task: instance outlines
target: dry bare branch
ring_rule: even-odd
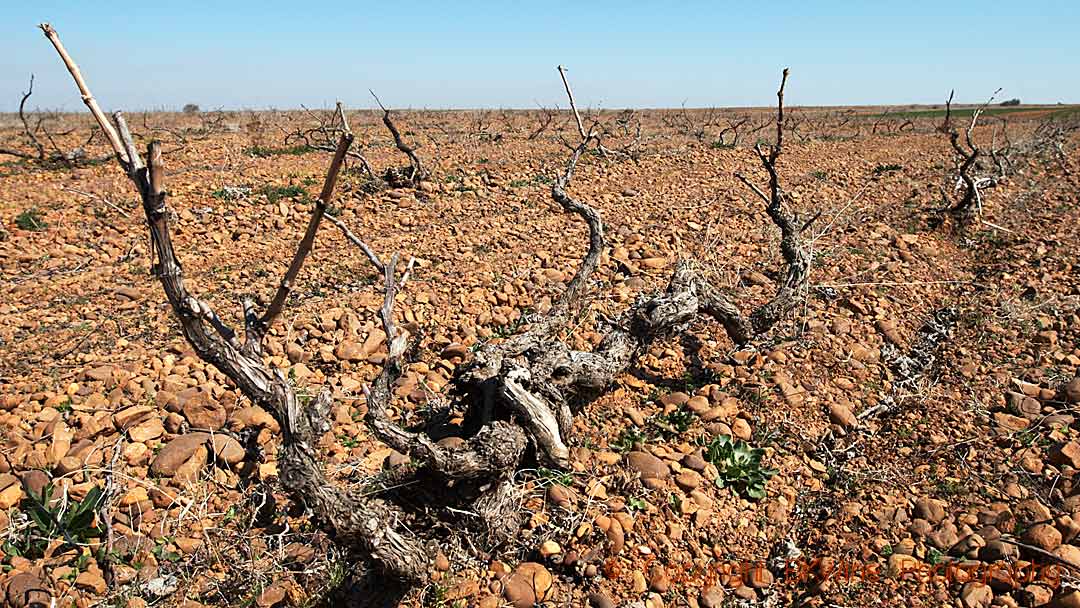
[[[428,177],[420,160],[413,147],[411,147],[404,142],[398,129],[391,118],[391,111],[385,107],[373,90],[368,90],[372,95],[383,112],[382,121],[391,134],[397,149],[406,155],[410,162],[410,169],[408,179],[414,187],[419,188],[422,180]],[[388,182],[394,181],[389,179]]]
[[[71,167],[85,158],[86,153],[84,149],[92,140],[94,136],[93,130],[84,145],[68,152],[64,152],[55,141],[54,135],[48,128],[46,123],[51,118],[49,113],[36,112],[38,116],[35,124],[31,126],[30,119],[27,114],[26,105],[33,93],[34,75],[31,74],[27,91],[22,94],[18,108],[18,116],[23,128],[22,134],[28,144],[34,149],[33,153],[27,152],[14,148],[0,147],[0,154],[11,156],[47,166],[61,164]],[[42,134],[49,144],[50,150],[48,150],[37,134]],[[59,135],[69,135],[76,129],[72,129]]]
[[[280,479],[286,490],[315,513],[323,524],[340,542],[361,547],[388,573],[409,580],[418,580],[425,575],[429,557],[424,547],[409,535],[398,531],[393,524],[404,516],[385,501],[338,488],[326,478],[316,453],[317,438],[328,429],[329,393],[315,400],[314,406],[301,410],[296,394],[281,372],[266,366],[260,357],[241,346],[232,330],[215,314],[210,306],[190,293],[185,285],[182,269],[174,250],[170,234],[160,145],[151,141],[146,166],[134,149],[121,114],[115,113],[116,126],[107,123],[103,113],[94,111],[96,104],[87,103],[103,130],[112,129],[115,136],[109,138],[121,166],[141,194],[156,260],[152,272],[160,282],[185,336],[199,357],[211,364],[233,381],[247,397],[273,415],[281,427]],[[55,30],[43,23],[42,29],[57,49],[85,99],[93,99],[77,66],[61,45]]]
[[[951,91],[946,104],[946,112],[941,131],[946,134],[953,150],[957,176],[954,190],[961,192],[955,200],[943,191],[943,196],[946,202],[945,210],[960,221],[966,221],[982,213],[982,190],[996,187],[1002,177],[998,175],[977,175],[978,163],[982,151],[975,142],[973,134],[981,114],[1002,89],[998,89],[986,102],[974,110],[962,140],[960,130],[952,123],[952,103],[955,91]]]

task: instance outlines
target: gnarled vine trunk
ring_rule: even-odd
[[[120,112],[113,113],[111,123],[96,104],[77,67],[49,24],[40,26],[71,73],[89,109],[105,133],[120,164],[141,195],[156,262],[152,269],[196,354],[228,377],[247,398],[270,413],[281,427],[280,482],[293,499],[305,505],[318,522],[337,542],[360,551],[390,575],[410,582],[424,579],[434,554],[421,534],[402,524],[412,515],[392,491],[374,497],[345,489],[327,478],[316,445],[329,428],[330,390],[303,404],[281,371],[262,361],[262,341],[279,314],[314,242],[323,218],[337,226],[382,276],[384,300],[379,315],[389,345],[382,371],[365,391],[368,409],[365,420],[376,439],[412,458],[413,466],[392,474],[402,477],[397,485],[412,488],[444,488],[441,501],[467,506],[479,517],[481,530],[493,538],[503,538],[517,530],[511,477],[522,464],[530,445],[538,459],[553,466],[568,466],[573,415],[633,366],[654,341],[676,332],[701,314],[717,320],[735,344],[744,344],[769,329],[792,308],[806,282],[810,259],[800,237],[806,225],[787,209],[775,165],[782,148],[784,75],[778,95],[777,138],[767,153],[763,145],[756,150],[769,178],[767,194],[739,175],[765,202],[768,215],[781,231],[781,248],[787,271],[774,297],[747,316],[720,290],[707,283],[688,263],[679,263],[665,292],[642,298],[604,329],[601,343],[593,351],[573,351],[559,336],[576,309],[605,247],[602,219],[596,210],[567,193],[580,156],[600,139],[595,130],[581,128],[582,138],[552,186],[551,197],[562,208],[581,217],[589,227],[589,246],[578,271],[548,315],[534,318],[526,332],[480,349],[472,362],[456,376],[449,391],[467,403],[469,437],[461,447],[443,447],[425,433],[406,430],[390,419],[391,385],[401,374],[408,336],[395,325],[393,302],[411,274],[413,262],[401,264],[396,253],[385,261],[328,211],[340,169],[354,138],[342,116],[343,130],[305,233],[270,305],[261,316],[252,301],[244,301],[245,325],[242,337],[188,289],[170,235],[160,145],[151,142],[145,165]],[[423,171],[414,159],[415,178]]]

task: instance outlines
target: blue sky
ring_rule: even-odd
[[[14,111],[31,72],[36,75],[33,106],[74,110],[83,108],[69,77],[35,24],[50,20],[79,64],[104,109],[175,109],[190,101],[206,109],[326,106],[339,97],[350,107],[372,107],[368,89],[373,87],[387,105],[399,107],[532,107],[565,103],[555,65],[565,64],[580,105],[606,108],[771,105],[782,66],[792,68],[787,101],[793,105],[940,103],[953,87],[959,101],[980,101],[1001,86],[1003,97],[1019,97],[1025,102],[1080,102],[1080,2],[955,1],[947,2],[698,2],[670,3],[596,2],[411,2],[317,1],[148,2],[9,0],[0,23],[0,111]]]

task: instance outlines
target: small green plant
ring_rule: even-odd
[[[527,324],[527,319],[532,311],[531,307],[522,310],[520,315],[506,324],[497,326],[493,330],[493,336],[504,339],[515,335],[520,332],[522,327]]]
[[[627,502],[627,508],[631,510],[638,511],[643,511],[646,509],[646,505],[645,501],[640,498],[634,497],[630,497]]]
[[[298,145],[279,148],[275,148],[256,145],[245,149],[244,153],[260,158],[266,158],[279,155],[300,155],[311,152],[316,150],[308,145]]]
[[[360,445],[360,441],[353,437],[346,435],[342,434],[338,436],[339,443],[344,447],[351,449]]]
[[[62,414],[72,413],[73,409],[73,406],[70,398],[66,398],[64,401],[56,405],[55,409]]]
[[[1032,446],[1049,447],[1053,442],[1049,438],[1043,435],[1037,429],[1027,428],[1018,432],[1014,435],[1015,439],[1025,447],[1034,447]]]
[[[210,194],[213,198],[221,200],[238,200],[244,198],[251,192],[251,188],[239,186],[225,186],[214,191]]]
[[[635,444],[647,442],[648,438],[640,429],[635,426],[631,426],[623,430],[619,437],[610,446],[617,451],[624,452],[632,450]]]
[[[433,583],[425,588],[422,593],[422,604],[423,608],[464,608],[467,602],[463,599],[450,600],[448,597],[450,588],[444,585],[437,583]]]
[[[43,231],[48,225],[44,219],[43,213],[35,206],[25,210],[15,218],[16,225],[22,230],[35,231]]]
[[[706,385],[719,383],[720,379],[714,370],[709,369],[701,370],[686,370],[681,379],[683,392],[693,394]]]
[[[306,191],[302,186],[292,184],[288,186],[271,186],[269,185],[261,187],[257,192],[266,196],[270,203],[276,203],[283,198],[297,199],[308,196]]]
[[[945,497],[950,497],[967,494],[968,490],[966,486],[961,480],[955,479],[942,479],[937,482],[936,487],[938,495]]]
[[[537,472],[540,487],[545,487],[553,485],[571,486],[573,479],[572,473],[553,469],[543,468],[539,468]]]
[[[717,435],[705,448],[705,459],[716,466],[719,473],[716,482],[718,487],[730,487],[737,493],[756,499],[765,497],[765,486],[768,480],[779,472],[775,469],[763,468],[761,462],[765,450],[759,448],[752,448],[744,440],[733,440],[729,435]]]
[[[810,173],[811,176],[819,181],[825,181],[828,177],[827,172],[820,170],[815,170]]]
[[[932,547],[928,550],[926,559],[927,563],[932,566],[941,563],[944,557],[944,554],[935,548]]]
[[[688,431],[695,418],[693,413],[684,407],[680,407],[668,413],[657,415],[651,419],[652,424],[660,429],[661,433],[669,437],[683,434]]]
[[[182,555],[178,552],[174,551],[168,549],[168,545],[174,541],[174,538],[169,535],[158,540],[151,552],[159,562],[164,561],[174,563],[178,562],[182,559]]]
[[[902,170],[902,166],[898,164],[883,164],[875,167],[873,171],[873,175],[880,175],[886,173],[894,172]]]
[[[53,539],[62,536],[66,544],[77,548],[86,545],[91,538],[100,538],[104,533],[102,527],[94,522],[103,497],[103,490],[98,486],[92,487],[81,501],[75,502],[58,501],[54,505],[53,498],[54,489],[51,483],[42,488],[42,496],[36,496],[30,491],[20,506],[31,524],[21,532],[22,537],[14,542],[10,540],[3,545],[3,553],[34,559],[41,558]]]
[[[733,142],[725,142],[719,139],[714,141],[709,145],[713,149],[734,149],[737,145]]]

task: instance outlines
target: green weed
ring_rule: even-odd
[[[277,148],[255,145],[243,150],[246,154],[260,158],[267,158],[280,155],[300,155],[315,151],[315,149],[306,145],[299,145]]]
[[[765,486],[769,479],[779,472],[775,469],[764,468],[761,462],[765,451],[760,448],[751,448],[745,441],[732,439],[729,435],[717,435],[705,448],[705,459],[715,465],[719,473],[716,482],[718,487],[730,487],[737,493],[756,499],[765,497]]]
[[[44,218],[43,213],[36,207],[30,207],[15,217],[15,224],[22,230],[35,231],[43,231],[48,225]]]
[[[78,548],[87,545],[92,538],[99,538],[105,533],[100,524],[95,523],[97,512],[103,499],[103,490],[98,486],[92,487],[80,502],[53,501],[54,488],[51,483],[42,488],[42,496],[36,496],[30,491],[20,504],[20,508],[31,524],[18,533],[14,541],[10,540],[3,544],[3,552],[12,556],[21,556],[31,559],[41,558],[53,539],[62,537],[67,545]]]
[[[903,169],[902,165],[896,164],[882,164],[876,166],[873,170],[873,175],[881,175],[887,173],[899,171]]]
[[[282,198],[298,199],[308,196],[306,191],[302,186],[291,184],[288,186],[275,186],[267,185],[257,190],[257,193],[265,195],[270,203],[278,203]]]

